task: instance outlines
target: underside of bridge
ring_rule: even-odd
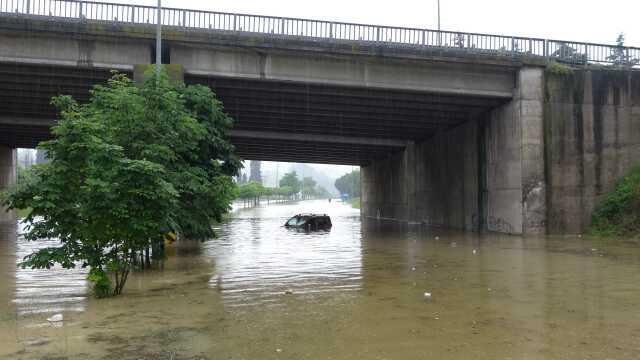
[[[241,157],[252,160],[305,162],[333,164],[366,165],[389,154],[401,151],[410,143],[419,142],[473,119],[506,101],[500,98],[490,97],[436,94],[424,92],[328,85],[285,81],[261,80],[185,74],[186,85],[201,84],[211,87],[223,102],[225,109],[236,121],[232,134],[232,141]],[[80,102],[88,101],[90,87],[105,82],[111,75],[107,69],[9,63],[0,63],[0,143],[13,147],[33,147],[50,136],[49,128],[56,117],[55,109],[50,103],[51,97],[61,94],[71,95]]]

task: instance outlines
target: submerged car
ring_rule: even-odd
[[[296,228],[308,230],[326,230],[331,228],[332,226],[331,220],[329,216],[325,214],[299,214],[294,216],[287,221],[284,226],[288,228]]]

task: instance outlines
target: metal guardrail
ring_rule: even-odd
[[[163,26],[214,31],[254,33],[276,36],[373,43],[391,46],[407,46],[494,56],[527,57],[538,57],[573,64],[610,64],[633,67],[640,66],[640,48],[612,45],[508,36],[371,25],[303,19],[216,12],[171,8],[162,8],[161,19]],[[135,24],[152,24],[156,23],[157,7],[75,0],[0,0],[0,16],[30,16],[79,21],[96,21]]]

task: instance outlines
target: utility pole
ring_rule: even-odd
[[[157,5],[157,14],[156,37],[156,75],[159,75],[161,71],[161,27],[162,19],[161,0],[158,0]]]

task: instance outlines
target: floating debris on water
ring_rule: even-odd
[[[47,321],[52,322],[58,322],[63,321],[63,315],[61,314],[56,314],[52,316],[48,318],[47,317]]]

